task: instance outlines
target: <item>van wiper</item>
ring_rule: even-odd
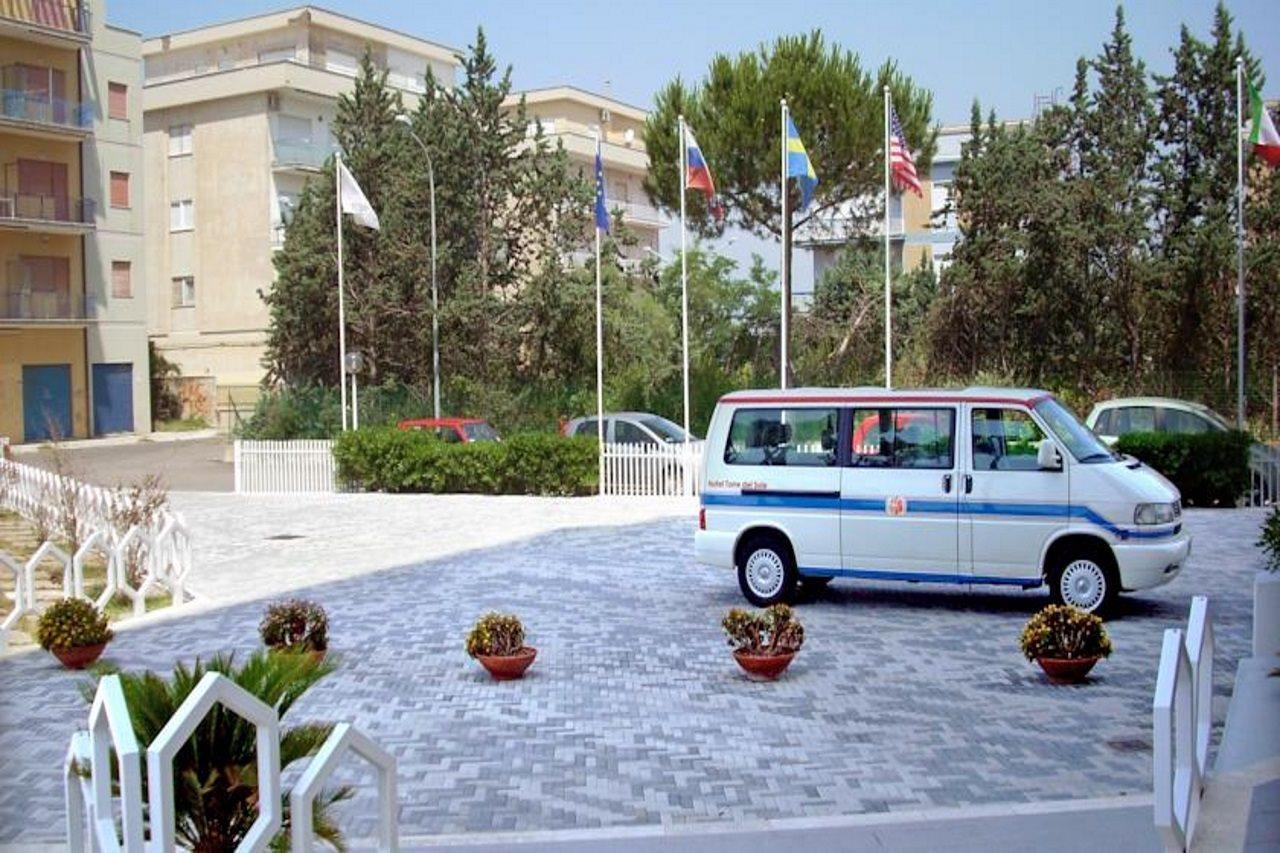
[[[1112,460],[1116,458],[1112,453],[1096,452],[1083,457],[1079,461],[1082,463],[1088,463],[1094,461],[1103,461]]]

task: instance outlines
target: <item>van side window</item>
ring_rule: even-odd
[[[850,464],[854,467],[935,469],[950,469],[954,467],[954,410],[949,408],[929,409],[881,409],[855,409],[852,416],[851,455]]]
[[[972,439],[973,465],[974,471],[1040,471],[1037,456],[1039,444],[1046,436],[1027,412],[1019,409],[984,408],[973,410],[973,430]]]
[[[724,453],[725,463],[735,465],[752,465],[828,467],[836,465],[839,422],[837,410],[828,408],[800,408],[788,409],[773,408],[769,409],[740,409],[734,412]]]

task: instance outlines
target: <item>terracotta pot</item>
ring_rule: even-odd
[[[518,679],[522,677],[525,671],[533,662],[536,656],[537,650],[532,647],[524,647],[514,655],[506,656],[494,656],[478,655],[477,658],[495,680],[501,681]]]
[[[1036,660],[1053,684],[1070,684],[1082,682],[1100,658],[1096,656],[1087,658],[1073,659],[1061,659],[1041,657]]]
[[[51,651],[65,668],[79,670],[91,664],[99,658],[106,646],[106,642],[94,645],[62,649],[55,649]]]
[[[795,656],[795,652],[771,655],[761,655],[753,654],[740,650],[735,650],[733,654],[736,660],[745,672],[754,677],[766,680],[776,680],[787,668]]]

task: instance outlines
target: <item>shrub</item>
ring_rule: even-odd
[[[1040,658],[1063,659],[1075,659],[1110,656],[1112,648],[1108,634],[1101,619],[1097,616],[1066,605],[1049,605],[1033,616],[1026,624],[1021,632],[1020,643],[1022,651],[1028,660]]]
[[[340,390],[336,387],[312,385],[265,390],[258,400],[251,415],[237,430],[238,436],[245,439],[274,440],[335,438],[340,434],[342,418]],[[432,407],[429,396],[424,396],[408,386],[390,383],[359,389],[360,422],[367,426],[393,425],[404,419],[430,416]]]
[[[473,658],[480,656],[510,656],[519,652],[524,646],[524,628],[518,617],[514,615],[491,612],[482,616],[475,624],[466,638],[466,652]]]
[[[596,442],[590,437],[567,438],[550,434],[519,434],[501,442],[447,443],[424,431],[402,431],[390,426],[356,430],[341,434],[333,448],[340,479],[363,489],[390,492],[415,492],[552,495],[582,495],[595,491],[598,475]]]
[[[1275,572],[1280,571],[1280,504],[1273,506],[1262,527],[1262,532],[1256,544],[1264,552],[1264,568],[1268,571]]]
[[[88,602],[81,599],[65,598],[50,605],[39,618],[37,628],[37,639],[42,648],[49,651],[79,648],[93,646],[110,641],[113,636],[107,617]]]
[[[804,629],[790,607],[784,604],[776,604],[761,612],[754,612],[736,608],[730,610],[722,620],[722,625],[728,638],[728,642],[735,650],[754,655],[774,655],[797,652],[804,643]]]
[[[1248,434],[1236,431],[1189,435],[1166,433],[1132,433],[1121,437],[1116,446],[1119,451],[1136,457],[1170,479],[1181,493],[1184,505],[1207,506],[1216,504],[1231,505],[1247,490],[1249,482],[1248,459],[1252,439]]]
[[[285,649],[298,651],[323,652],[327,650],[327,639],[328,623],[326,611],[317,603],[302,599],[289,599],[269,605],[258,628],[264,644],[273,649]]]

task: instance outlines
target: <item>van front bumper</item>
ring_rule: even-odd
[[[1167,583],[1179,574],[1191,552],[1192,538],[1185,530],[1174,537],[1166,540],[1118,544],[1112,546],[1119,571],[1122,589],[1128,591],[1151,588]]]
[[[733,553],[736,537],[734,533],[724,531],[696,530],[694,546],[695,554],[695,561],[700,564],[720,568],[734,569]]]

